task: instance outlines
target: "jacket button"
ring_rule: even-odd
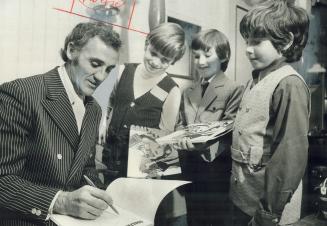
[[[133,102],[131,102],[130,107],[134,107],[135,105],[135,103]]]
[[[57,154],[57,157],[60,161],[62,158],[62,154]]]
[[[278,222],[278,218],[274,218],[272,221],[272,222],[277,224]]]
[[[35,214],[38,216],[42,215],[41,214],[41,210],[37,209]]]
[[[125,128],[127,128],[127,125],[122,126]]]
[[[32,208],[31,212],[32,214],[36,214],[36,208]]]

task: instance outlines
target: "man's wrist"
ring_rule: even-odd
[[[46,220],[49,220],[51,215],[53,214],[53,212],[54,206],[56,202],[58,197],[62,191],[61,190],[57,192],[52,201],[48,210],[48,214],[46,218]]]
[[[53,207],[53,213],[66,214],[66,204],[67,196],[68,192],[61,191],[58,195]]]

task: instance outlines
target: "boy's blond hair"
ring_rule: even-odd
[[[172,23],[166,22],[168,23],[163,23],[159,25],[152,30],[150,32],[147,37],[146,41],[146,45],[150,44],[156,51],[160,53],[164,56],[173,60],[172,64],[181,59],[186,50],[186,46],[185,33],[182,27],[176,23]]]

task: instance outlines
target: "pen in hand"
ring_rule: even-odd
[[[93,187],[97,187],[96,186],[90,178],[89,178],[85,175],[83,175],[84,178],[88,184],[89,185]],[[115,207],[111,204],[108,204],[115,213],[119,215],[119,213]]]

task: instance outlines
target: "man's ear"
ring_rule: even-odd
[[[69,42],[67,46],[67,51],[66,53],[69,60],[71,61],[76,58],[77,54],[77,51],[73,43],[71,42]]]
[[[282,50],[285,51],[291,47],[294,41],[294,36],[292,32],[289,32],[290,40],[283,48]]]

